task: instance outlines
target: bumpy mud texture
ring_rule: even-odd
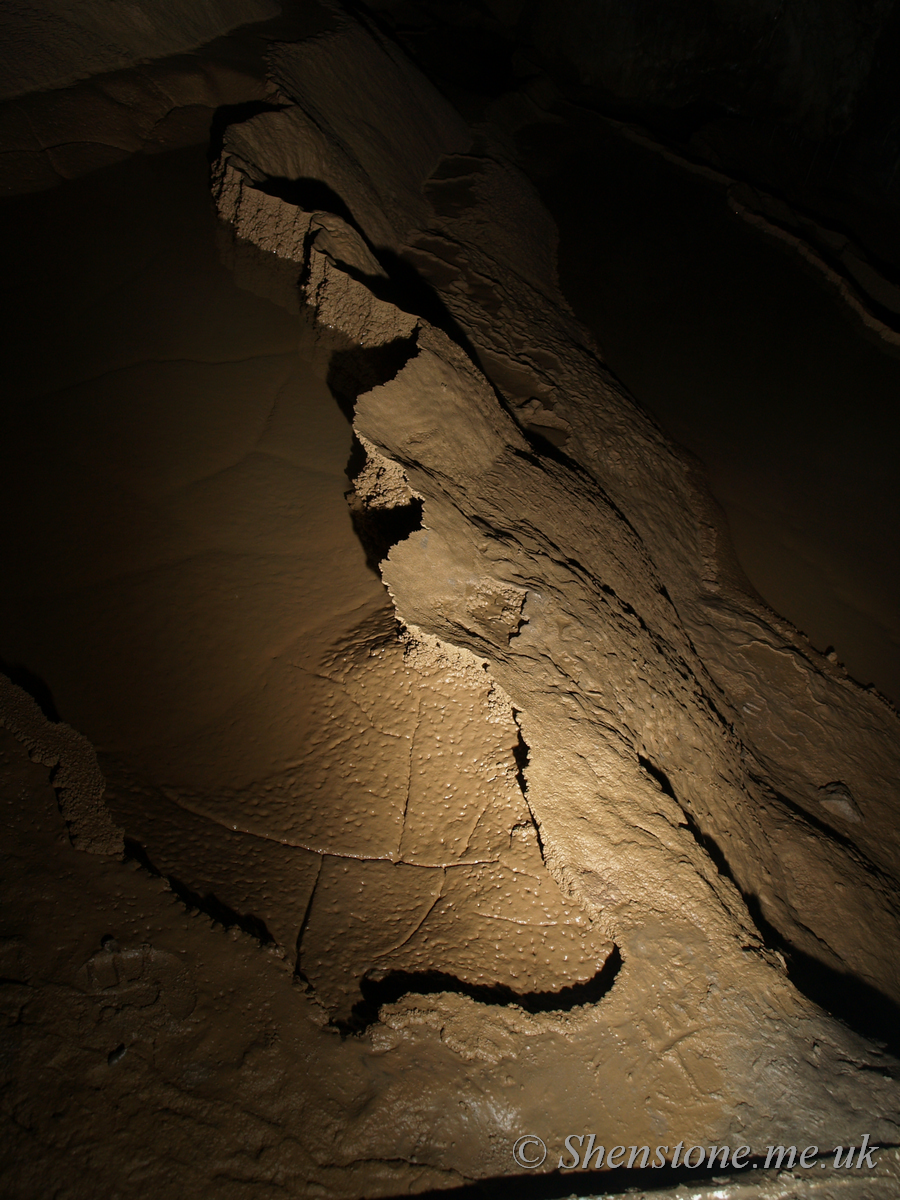
[[[664,989],[687,1023],[663,1035],[679,1052],[645,1057],[653,1036],[610,1051],[632,1080],[633,1109],[618,1091],[615,1120],[642,1138],[654,1122],[692,1121],[723,1137],[739,1110],[746,1138],[757,1137],[751,1095],[794,1128],[811,1113],[786,1113],[759,1066],[777,1060],[822,1122],[846,1120],[819,1089],[808,1049],[821,1032],[835,1048],[848,1036],[804,1003],[755,932],[746,904],[781,943],[825,968],[850,974],[897,1002],[897,852],[892,787],[898,768],[895,714],[877,696],[861,691],[747,594],[701,482],[612,383],[558,296],[547,251],[553,235],[527,183],[503,162],[502,150],[473,135],[378,35],[347,24],[331,35],[273,52],[274,77],[294,106],[229,129],[218,177],[219,203],[241,239],[255,241],[264,208],[274,229],[286,202],[252,193],[264,179],[316,179],[340,200],[341,215],[385,262],[411,263],[441,299],[443,331],[420,316],[408,360],[392,378],[358,397],[354,425],[374,456],[403,469],[411,492],[424,502],[423,527],[391,549],[382,573],[411,638],[426,636],[471,652],[512,700],[528,748],[527,793],[550,872],[621,949],[624,965],[613,992],[592,1014],[598,1033],[623,1013],[653,1013]],[[353,271],[306,239],[298,268],[321,325],[362,345],[407,338],[416,289],[395,269],[396,326]],[[555,428],[563,455],[529,438]],[[896,1102],[887,1091],[877,1107],[892,1128]],[[842,788],[867,817],[833,801]],[[860,1104],[871,1076],[859,1075]],[[365,135],[355,113],[367,112]]]
[[[870,1025],[889,1037],[900,1009],[896,714],[751,595],[701,477],[617,385],[556,287],[553,222],[489,128],[472,129],[378,29],[329,7],[313,23],[316,36],[272,46],[268,89],[253,80],[251,112],[232,113],[213,172],[221,258],[243,291],[227,291],[199,213],[178,254],[198,286],[175,329],[83,345],[75,321],[73,366],[44,361],[12,426],[22,457],[3,452],[9,502],[30,472],[52,502],[21,512],[2,604],[14,655],[52,681],[54,699],[82,733],[58,723],[12,682],[0,694],[6,868],[3,913],[5,1179],[13,1196],[393,1196],[498,1179],[520,1194],[512,1142],[534,1131],[552,1148],[538,1175],[553,1171],[567,1135],[591,1130],[603,1145],[815,1145],[900,1144],[898,1061],[818,1007],[811,996],[866,1007]],[[722,1187],[715,1195],[895,1196],[898,1156],[885,1148],[878,1171]],[[186,154],[156,168],[168,183],[199,164]],[[61,526],[67,543],[46,562],[41,549]],[[545,1183],[558,1196],[574,1185],[566,1176]],[[98,296],[114,332],[117,303]]]

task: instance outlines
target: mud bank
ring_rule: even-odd
[[[14,319],[1,480],[10,525],[0,606],[4,800],[9,839],[4,877],[5,1173],[14,1194],[357,1197],[478,1188],[486,1195],[571,1193],[553,1155],[530,1175],[511,1156],[517,1137],[536,1131],[551,1148],[585,1128],[605,1144],[688,1143],[850,1145],[865,1133],[885,1150],[874,1174],[790,1180],[804,1194],[893,1195],[900,1116],[893,1038],[900,1004],[896,712],[763,604],[745,580],[701,471],[628,396],[558,288],[554,223],[498,127],[469,125],[373,21],[308,5],[306,34],[270,45],[268,81],[246,74],[246,103],[219,112],[211,144],[126,160],[4,205],[22,240],[8,251],[13,269],[29,281]]]

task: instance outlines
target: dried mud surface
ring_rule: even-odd
[[[553,1147],[582,1127],[608,1142],[791,1143],[900,1142],[896,1060],[816,1007],[784,965],[801,959],[892,1013],[898,1003],[897,714],[761,604],[743,579],[702,478],[617,385],[556,286],[553,222],[494,132],[471,129],[379,30],[329,8],[306,39],[272,46],[266,103],[230,115],[212,181],[222,227],[189,198],[206,162],[192,149],[135,160],[8,205],[20,223],[51,230],[17,320],[22,331],[46,321],[59,352],[37,356],[24,335],[9,364],[17,390],[2,453],[4,503],[16,516],[0,600],[4,661],[45,705],[5,683],[0,714],[7,854],[3,881],[5,1174],[16,1194],[126,1195],[382,1197],[511,1177],[514,1138],[534,1129]],[[56,281],[54,241],[89,228],[80,274]],[[121,202],[154,211],[151,238],[134,241]],[[891,1196],[891,1155],[864,1195]]]

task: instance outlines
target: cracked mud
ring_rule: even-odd
[[[710,1141],[847,1143],[861,1128],[887,1147],[900,1142],[900,1094],[887,1038],[900,1005],[896,713],[758,601],[744,580],[700,474],[618,386],[556,285],[553,222],[494,130],[473,130],[376,26],[327,8],[297,37],[269,46],[267,79],[248,61],[219,131],[211,213],[204,145],[123,161],[52,190],[45,175],[60,144],[27,147],[34,194],[8,201],[8,213],[34,236],[17,329],[59,327],[63,352],[35,356],[23,335],[8,364],[18,396],[1,449],[0,489],[14,519],[0,601],[5,661],[35,697],[0,676],[6,896],[1,934],[6,1172],[21,1196],[49,1194],[64,1170],[85,1197],[99,1161],[111,1195],[387,1197],[509,1175],[511,1141],[530,1128],[560,1146],[576,1125],[614,1142]],[[231,100],[221,63],[199,84],[194,67],[169,64],[182,108]],[[837,976],[848,982],[847,1005],[878,1007],[868,1041],[815,1003]],[[893,1195],[893,1158],[871,1195]],[[140,68],[137,94],[159,70]]]

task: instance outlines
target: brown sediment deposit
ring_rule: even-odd
[[[110,75],[23,98],[21,111],[96,122],[104,137],[62,163],[47,145],[14,146],[22,185],[5,201],[9,273],[24,280],[10,329],[0,469],[6,525],[0,603],[0,760],[4,825],[1,925],[3,1181],[10,1196],[365,1197],[422,1193],[567,1195],[575,1177],[553,1172],[567,1136],[589,1130],[605,1145],[726,1143],[762,1157],[770,1143],[836,1147],[868,1137],[884,1149],[875,1172],[790,1174],[791,1195],[893,1197],[897,1185],[900,896],[896,789],[900,765],[897,712],[769,608],[746,579],[701,468],[628,396],[559,288],[554,222],[517,161],[509,122],[465,119],[377,20],[330,4],[307,4],[186,60],[102,60]],[[150,36],[139,58],[177,52],[234,24],[225,4],[159,44]],[[551,1150],[535,1173],[511,1156],[516,1138],[536,1132]],[[752,1186],[731,1172],[715,1195],[775,1196],[771,1171]],[[629,1173],[601,1186],[665,1187]]]

